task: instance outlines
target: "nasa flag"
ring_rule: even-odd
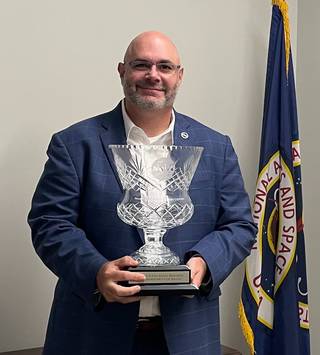
[[[253,208],[253,218],[258,227],[257,239],[247,260],[239,311],[241,325],[252,354],[259,355],[310,355],[308,298],[302,208],[301,162],[295,90],[294,74],[291,54],[288,6],[284,0],[273,0],[272,18],[269,43],[263,120],[261,141],[259,170]]]

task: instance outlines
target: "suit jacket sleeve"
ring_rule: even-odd
[[[192,248],[187,255],[191,253],[199,253],[205,260],[212,277],[213,285],[209,297],[215,294],[219,286],[231,272],[249,253],[254,242],[257,229],[252,220],[250,204],[244,185],[237,158],[229,137],[226,137],[227,142],[225,152],[220,193],[219,209],[217,221],[215,228],[212,232],[205,236]]]
[[[81,186],[73,163],[66,147],[59,134],[53,136],[47,152],[49,158],[46,164],[32,201],[32,207],[28,217],[28,221],[32,230],[32,240],[36,251],[45,264],[60,278],[67,283],[72,291],[89,303],[92,299],[92,293],[95,288],[96,275],[100,267],[106,260],[96,249],[89,240],[84,232],[78,225],[80,206],[80,196]]]

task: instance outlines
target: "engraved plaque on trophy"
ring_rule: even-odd
[[[192,202],[188,194],[188,189],[203,151],[203,147],[183,146],[143,145],[110,145],[114,158],[116,167],[124,192],[123,200],[117,204],[117,214],[123,222],[143,229],[145,244],[131,255],[140,265],[136,268],[130,268],[129,271],[145,273],[146,279],[141,285],[141,295],[158,295],[163,293],[190,294],[197,293],[198,289],[190,282],[190,269],[185,265],[181,265],[179,256],[163,244],[163,237],[167,230],[184,224],[192,217],[194,209]]]

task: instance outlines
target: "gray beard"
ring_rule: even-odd
[[[153,101],[149,99],[140,96],[139,94],[135,93],[131,93],[125,97],[140,108],[146,110],[158,110],[172,106],[174,99],[172,100],[167,100],[167,98],[162,99],[164,100],[158,101]]]
[[[158,100],[156,101],[150,100],[141,96],[123,81],[122,84],[125,97],[131,102],[136,105],[140,108],[148,111],[164,109],[165,108],[172,107],[177,93],[177,87],[175,87],[170,95],[165,95],[164,99],[160,101]]]

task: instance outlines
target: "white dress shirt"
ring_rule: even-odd
[[[121,104],[125,130],[126,135],[127,139],[127,144],[137,145],[141,144],[142,145],[173,145],[173,131],[174,127],[175,119],[174,111],[172,109],[171,120],[169,127],[163,132],[159,135],[154,137],[148,137],[143,130],[135,125],[130,118],[126,112],[124,100],[123,99]],[[139,313],[139,317],[150,317],[160,315],[159,297],[155,296],[146,296],[141,298],[140,305]]]

